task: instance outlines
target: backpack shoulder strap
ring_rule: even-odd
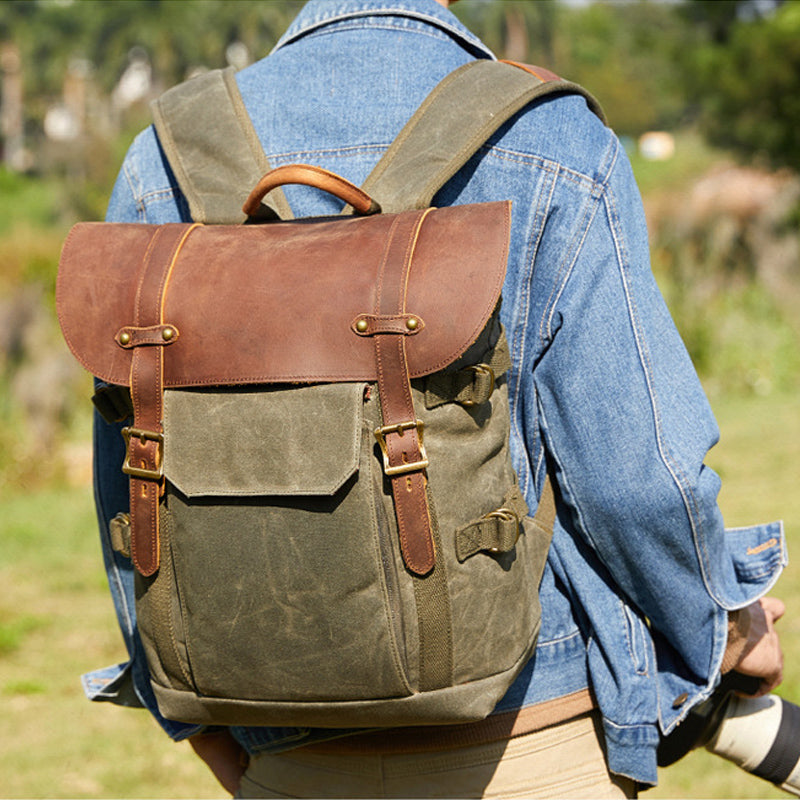
[[[603,112],[595,99],[581,86],[562,79],[548,70],[510,62],[478,60],[469,62],[448,75],[434,88],[399,134],[362,185],[363,190],[377,201],[385,213],[429,207],[436,193],[501,125],[534,100],[548,95],[570,93],[585,96],[591,110],[605,123]]]
[[[187,198],[193,221],[207,223],[239,223],[247,219],[240,208],[249,193],[270,166],[240,95],[233,68],[205,73],[170,89],[154,101],[151,107],[156,131],[163,149],[183,194]],[[270,194],[268,202],[273,212],[285,220],[293,216],[282,191],[277,189]]]
[[[541,68],[509,62],[480,60],[468,62],[448,75],[435,87],[401,131],[361,187],[378,202],[385,213],[429,207],[435,194],[500,126],[534,100],[548,95],[570,93],[585,96],[591,110],[605,122],[600,105],[584,88]],[[271,169],[239,92],[233,68],[211,71],[168,90],[151,104],[158,137],[180,187],[188,201],[193,221],[208,223],[242,223],[246,218],[241,208],[252,187]],[[271,191],[265,204],[268,210],[285,220],[294,217],[280,187]],[[216,109],[212,121],[207,109]]]

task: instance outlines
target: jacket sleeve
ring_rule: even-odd
[[[576,216],[572,231],[574,259],[548,275],[548,303],[533,332],[544,344],[533,373],[537,402],[547,449],[554,462],[560,490],[581,545],[594,552],[622,596],[638,609],[653,632],[660,672],[689,672],[701,684],[716,681],[725,649],[728,610],[743,607],[770,589],[786,559],[780,523],[726,532],[717,499],[719,478],[703,461],[718,439],[718,428],[692,364],[650,271],[648,238],[639,193],[623,151],[619,146],[611,169]]]

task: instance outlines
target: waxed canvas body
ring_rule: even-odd
[[[348,726],[432,724],[474,720],[487,715],[531,654],[539,626],[538,590],[550,536],[528,517],[513,551],[500,554],[478,552],[460,563],[454,540],[459,527],[499,506],[516,480],[508,456],[508,404],[504,381],[485,404],[469,409],[451,402],[426,409],[423,379],[413,393],[428,434],[430,496],[435,507],[452,616],[453,660],[452,686],[420,693],[418,617],[413,586],[398,547],[397,527],[373,433],[380,420],[377,396],[370,383],[343,383],[266,390],[170,390],[165,405],[167,491],[162,504],[163,564],[155,578],[137,578],[137,614],[160,707],[167,716],[195,722]],[[197,458],[201,452],[220,452],[220,460]]]
[[[137,620],[159,709],[166,718],[203,724],[294,725],[338,728],[453,723],[480,719],[489,714],[533,653],[540,620],[538,590],[550,540],[550,526],[529,517],[510,461],[507,373],[511,363],[498,315],[508,244],[508,203],[495,203],[364,218],[243,226],[156,226],[95,223],[75,226],[62,253],[57,291],[59,316],[66,340],[81,363],[108,382],[130,386],[134,409],[146,403],[151,383],[137,380],[137,364],[157,366],[141,374],[160,380],[151,396],[163,428],[163,464],[137,478],[139,486],[158,481],[155,539],[144,539],[147,570],[135,557],[144,540],[133,530]],[[397,491],[408,478],[388,474],[379,436],[386,412],[380,381],[406,382],[414,429],[426,447],[423,492],[430,515],[434,567],[419,567],[398,523]],[[395,258],[403,273],[398,314],[381,311],[380,292],[388,283],[387,266]],[[375,338],[396,342],[403,335],[405,377],[387,368]],[[154,287],[155,325],[137,320],[148,287]]]

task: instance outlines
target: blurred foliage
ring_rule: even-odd
[[[745,158],[762,160],[773,167],[788,167],[796,170],[800,161],[800,3],[786,2],[766,17],[755,14],[730,18],[730,6],[741,8],[741,4],[726,2],[690,3],[685,10],[688,19],[695,19],[698,8],[712,12],[707,22],[705,40],[689,50],[683,60],[686,79],[687,101],[697,107],[702,130],[713,144],[735,151]]]
[[[231,2],[227,0],[4,0],[0,5],[0,40],[14,40],[21,49],[24,63],[37,65],[26,73],[26,94],[32,98],[47,98],[58,94],[64,76],[71,63],[78,59],[87,62],[102,90],[110,92],[128,64],[132,49],[141,48],[152,63],[158,82],[165,88],[184,79],[193,68],[226,66],[226,48],[233,42],[241,42],[257,57],[264,54],[274,44],[304,3],[297,0],[281,0],[266,2]]]
[[[800,107],[800,4],[778,0],[686,0],[668,3],[651,0],[574,4],[555,1],[464,0],[452,6],[453,12],[501,57],[541,64],[583,85],[599,97],[612,125],[620,135],[634,137],[650,129],[672,129],[699,115],[708,134],[721,146],[740,148],[747,155],[763,151],[775,163],[797,163]],[[230,44],[243,45],[250,61],[267,54],[303,4],[296,0],[253,2],[222,0],[3,0],[0,4],[0,42],[15,42],[24,64],[25,113],[31,134],[39,131],[48,108],[60,98],[66,76],[75,69],[89,76],[93,89],[107,98],[133,59],[145,57],[152,68],[156,92],[183,80],[196,69],[223,67],[231,60]]]
[[[636,136],[650,129],[677,126],[683,112],[681,80],[673,53],[683,40],[688,24],[672,5],[657,2],[599,3],[577,6],[546,0],[538,2],[517,2],[502,0],[475,2],[464,1],[450,8],[501,57],[540,64],[567,78],[585,86],[599,98],[612,127],[621,135]]]

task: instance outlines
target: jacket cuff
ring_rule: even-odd
[[[747,645],[751,619],[749,607],[745,607],[728,613],[728,633],[727,644],[721,666],[721,673],[724,674],[732,670],[738,663],[745,651]]]

